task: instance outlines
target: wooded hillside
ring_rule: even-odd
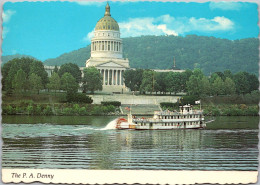
[[[177,36],[146,36],[125,38],[123,39],[124,49],[124,57],[129,59],[131,68],[156,69],[170,69],[173,65],[173,59],[175,56],[176,67],[180,69],[189,69],[200,68],[204,74],[208,75],[214,72],[219,71],[231,70],[232,74],[240,71],[244,71],[258,75],[259,47],[259,42],[258,38],[250,38],[232,41],[231,40],[202,36],[190,35],[185,37]],[[90,46],[88,46],[62,55],[56,58],[44,61],[44,65],[61,65],[65,63],[75,63],[81,67],[85,65],[86,60],[90,57]]]

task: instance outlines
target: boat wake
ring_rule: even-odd
[[[210,120],[204,123],[207,124],[215,121],[215,119],[211,119],[213,120]]]
[[[101,129],[98,130],[111,130],[116,129],[116,125],[117,121],[118,118],[117,118],[113,120],[106,125],[107,126]]]
[[[73,130],[112,130],[116,129],[116,123],[118,118],[115,119],[111,121],[103,128],[98,128],[88,127],[90,126],[86,127],[75,129]]]

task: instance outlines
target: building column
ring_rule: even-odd
[[[114,81],[116,81],[115,85],[118,85],[118,70],[114,71],[116,72],[115,75],[116,80]]]
[[[112,85],[114,85],[114,70],[112,70]]]
[[[108,86],[110,81],[109,80],[109,72],[110,70],[108,68],[107,73],[107,84]]]
[[[121,87],[122,79],[122,70],[120,70],[120,84],[119,84]]]
[[[103,85],[105,85],[105,84],[106,78],[105,80],[106,77],[105,76],[106,72],[104,68],[103,70]]]

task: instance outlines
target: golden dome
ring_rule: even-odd
[[[119,31],[119,26],[117,22],[111,17],[110,11],[110,7],[108,3],[107,2],[106,9],[104,17],[99,20],[96,25],[95,30],[95,31],[100,30],[110,30]]]

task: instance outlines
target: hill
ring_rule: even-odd
[[[235,73],[239,71],[244,71],[258,75],[259,47],[259,42],[258,38],[250,38],[232,41],[233,40],[221,39],[212,37],[189,35],[185,37],[177,36],[146,36],[125,38],[123,39],[124,49],[124,57],[129,59],[131,68],[156,69],[168,69],[172,67],[173,63],[173,59],[175,56],[176,63],[176,67],[182,69],[188,69],[201,68],[203,72],[207,75],[213,72],[219,71],[223,71],[228,69]],[[81,67],[85,66],[85,62],[90,56],[90,44],[88,46],[62,55],[58,57],[44,61],[44,65],[61,65],[65,63],[75,63]]]
[[[257,38],[251,38],[232,41],[230,40],[203,36],[189,35],[185,37],[177,36],[146,36],[125,38],[123,39],[124,49],[124,57],[129,59],[131,68],[158,69],[168,69],[172,67],[173,63],[173,58],[175,57],[177,67],[181,69],[188,69],[201,68],[204,73],[208,75],[209,74],[216,71],[223,71],[229,69],[234,73],[240,71],[246,71],[251,73],[258,74],[258,70],[259,50],[258,52],[259,42]],[[64,54],[54,59],[45,60],[45,65],[60,65],[64,63],[70,62],[78,64],[80,66],[85,66],[85,62],[90,56],[90,45],[84,48]]]
[[[251,73],[258,74],[259,49],[259,40],[255,38],[244,39],[232,41],[230,40],[211,37],[191,35],[185,37],[165,36],[147,36],[124,39],[124,56],[129,58],[130,66],[136,68],[168,69],[172,67],[173,63],[173,58],[175,57],[177,67],[181,69],[188,69],[201,68],[204,73],[208,75],[213,72],[229,69],[233,72],[246,71]]]
[[[56,58],[48,59],[44,61],[44,65],[57,65],[59,66],[65,63],[74,63],[81,67],[84,67],[85,65],[86,60],[90,58],[90,45],[86,46],[88,47],[83,48],[67,53],[65,53]]]
[[[18,58],[27,57],[32,58],[37,60],[39,60],[31,56],[27,55],[16,54],[14,55],[10,55],[2,56],[1,59],[1,65],[5,64],[6,63],[10,60],[15,59],[13,58]]]

